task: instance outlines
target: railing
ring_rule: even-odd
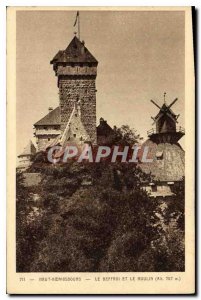
[[[150,136],[151,136],[151,135],[156,133],[156,130],[152,128],[152,130],[151,128],[148,132],[147,130],[147,135]]]
[[[179,126],[176,127],[176,132],[178,132],[185,133],[185,129],[183,127]]]
[[[150,136],[153,134],[156,134],[160,132],[155,131],[157,130],[153,128],[151,129],[148,131],[147,130],[147,135]],[[176,132],[178,132],[185,133],[185,129],[183,127],[179,126],[176,127]],[[165,132],[161,132],[164,133],[171,133],[175,131],[167,131]]]

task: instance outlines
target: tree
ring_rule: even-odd
[[[94,272],[99,271],[103,272],[126,271],[184,271],[184,182],[175,187],[175,197],[170,202],[162,213],[160,203],[149,198],[146,192],[141,189],[141,180],[150,180],[149,176],[137,168],[136,164],[115,162],[111,163],[104,161],[94,163],[70,161],[61,165],[53,165],[44,161],[43,155],[34,161],[29,171],[40,172],[42,179],[40,185],[35,187],[24,187],[22,174],[17,174],[17,270],[21,272]],[[116,129],[116,143],[123,145],[133,145],[139,136],[127,126]],[[33,193],[39,194],[40,203],[35,203],[32,198]],[[83,184],[85,177],[90,178],[88,187]],[[163,221],[158,217],[163,215]],[[36,209],[38,213],[34,215]]]
[[[112,249],[121,249],[117,246],[120,237],[126,237],[122,245],[129,260],[129,264],[124,265],[122,261],[120,266],[116,265],[116,269],[121,267],[125,269],[130,265],[130,270],[137,269],[136,262],[141,253],[150,247],[151,242],[157,234],[157,230],[153,227],[155,203],[150,201],[145,192],[140,189],[139,184],[141,171],[137,170],[135,166],[129,167],[127,164],[115,163],[111,165],[105,162],[98,164],[69,162],[71,163],[57,167],[41,164],[41,172],[43,179],[39,190],[40,198],[44,200],[41,204],[43,211],[41,218],[35,219],[32,224],[25,224],[27,213],[25,208],[25,216],[19,220],[19,229],[21,233],[18,237],[19,244],[26,247],[19,247],[18,258],[21,258],[28,254],[28,259],[25,264],[19,265],[19,269],[33,272],[44,271],[52,272],[57,271],[96,271],[103,270],[107,264],[114,259],[114,255],[120,259],[121,253],[116,254]],[[82,186],[82,180],[85,175],[93,177],[93,185],[88,187]],[[127,178],[130,178],[130,182],[135,182],[135,185],[127,184]],[[111,266],[110,271],[114,270]],[[130,238],[127,238],[127,233]]]
[[[114,145],[121,145],[123,146],[128,145],[133,146],[134,144],[139,142],[140,138],[140,136],[135,129],[132,129],[128,126],[130,125],[123,125],[119,128],[115,126],[114,127],[114,134],[113,139],[112,141]]]

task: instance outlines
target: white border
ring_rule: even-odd
[[[6,6],[34,6],[38,5],[67,6],[105,6],[109,4],[111,6],[153,6],[190,6],[194,5],[198,10],[201,6],[200,1],[181,1],[177,0],[161,1],[151,1],[147,0],[141,1],[131,1],[123,0],[125,1],[112,0],[109,2],[104,0],[100,1],[90,1],[92,0],[80,1],[76,0],[72,1],[58,0],[54,1],[34,0],[25,1],[15,0],[6,1],[2,0],[0,6],[0,18],[1,22],[0,31],[1,44],[0,51],[1,66],[0,71],[1,87],[0,91],[1,95],[0,100],[0,120],[1,136],[0,140],[1,158],[0,176],[1,180],[0,191],[1,191],[0,206],[1,215],[0,220],[0,236],[1,240],[0,255],[0,264],[1,268],[0,277],[0,295],[3,300],[6,296],[6,277],[5,273],[6,267],[6,218],[5,214],[6,208],[6,145],[6,73]],[[197,131],[200,138],[201,133],[201,128],[200,123],[198,120],[198,126]],[[198,112],[198,116],[200,116],[201,108],[197,103]],[[200,49],[200,39],[197,42],[198,49]],[[197,165],[200,171],[200,161],[197,161]],[[200,25],[198,21],[198,35],[200,31]],[[148,296],[136,297],[140,299],[144,299]],[[201,186],[200,177],[197,186]],[[200,278],[198,278],[198,286],[200,286]],[[200,208],[199,202],[196,208]],[[199,232],[199,239],[201,237],[200,230]],[[30,297],[27,296],[22,298],[24,299]],[[197,65],[198,69],[201,65]],[[199,201],[199,193],[197,197]],[[199,86],[200,79],[197,85]],[[196,100],[199,104],[199,99]],[[57,296],[52,297],[57,299]],[[176,299],[176,296],[171,298]],[[201,221],[199,221],[200,226]]]

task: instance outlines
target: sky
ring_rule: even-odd
[[[179,100],[171,107],[175,113],[180,115],[178,125],[185,127],[184,120],[185,84],[185,53],[184,49],[185,43],[185,16],[183,11],[148,11],[123,11],[80,11],[80,39],[85,41],[85,45],[98,61],[98,66],[96,83],[97,119],[97,125],[101,116],[106,120],[110,126],[127,124],[136,130],[146,140],[148,130],[152,128],[153,118],[159,111],[149,100],[153,99],[161,106],[163,102],[163,95],[166,91],[166,102],[171,103],[177,96]],[[64,50],[72,39],[77,28],[73,27],[77,11],[17,11],[16,27],[16,57],[17,123],[17,154],[20,154],[30,139],[34,141],[33,134],[33,124],[48,113],[48,107],[56,107],[60,104],[56,78],[50,61],[59,50]],[[184,146],[184,137],[181,141],[181,145]]]

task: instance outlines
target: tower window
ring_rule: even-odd
[[[157,192],[157,185],[153,185],[152,187],[151,185],[152,192]]]
[[[80,138],[80,141],[83,141],[82,135]]]
[[[48,138],[48,141],[50,141],[50,138]]]
[[[76,137],[76,134],[73,134],[74,137]]]
[[[156,154],[156,159],[158,160],[162,160],[163,158],[163,151],[157,151]]]

